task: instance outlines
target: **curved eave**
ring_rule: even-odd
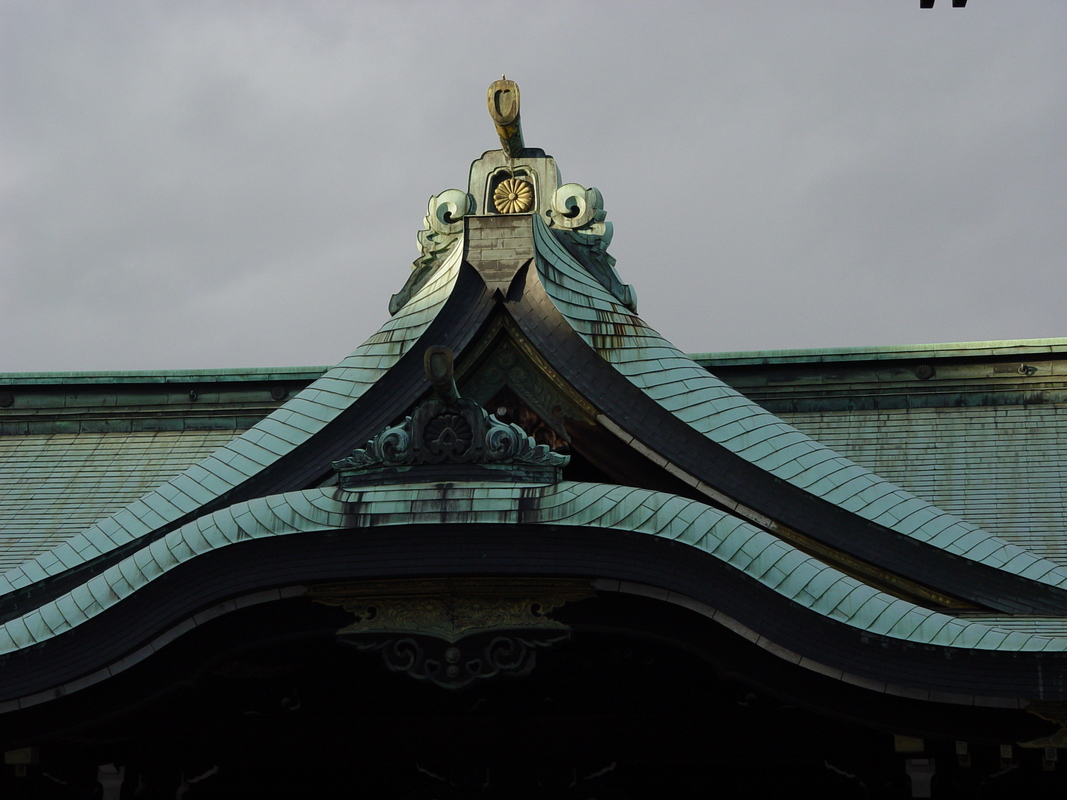
[[[0,627],[2,709],[9,710],[39,703],[117,673],[211,615],[210,607],[235,608],[233,596],[270,589],[276,598],[279,586],[344,579],[469,574],[577,576],[644,586],[645,592],[703,613],[800,666],[885,692],[893,685],[906,692],[960,702],[1060,697],[1067,688],[1048,676],[1067,666],[1067,639],[1008,630],[922,608],[880,592],[820,562],[750,524],[699,502],[663,493],[627,487],[567,482],[558,485],[426,484],[377,487],[357,492],[315,489],[255,499],[207,515],[147,544],[63,595]]]
[[[457,245],[411,301],[360,349],[260,424],[185,473],[61,545],[0,578],[0,619],[9,619],[18,609],[61,594],[87,575],[99,572],[147,540],[158,538],[202,515],[248,499],[306,488],[323,480],[328,463],[349,453],[416,402],[425,389],[419,343],[450,346],[460,356],[499,303],[541,355],[580,394],[601,411],[601,423],[636,452],[716,503],[787,538],[793,534],[937,593],[995,611],[1035,614],[1067,614],[1067,570],[955,518],[834,453],[735,392],[667,343],[624,307],[565,250],[538,216],[526,226],[536,269],[516,269],[517,291],[490,291],[476,270],[462,260],[467,244]]]
[[[462,265],[461,248],[457,246],[415,298],[350,356],[256,426],[194,466],[122,510],[0,577],[0,619],[8,619],[21,607],[60,595],[86,576],[100,572],[143,543],[160,537],[200,516],[244,500],[305,488],[321,482],[328,474],[330,462],[346,456],[394,419],[399,411],[412,405],[427,391],[420,349],[411,347],[422,338],[461,351],[484,322],[492,308],[491,297],[477,276]]]
[[[999,628],[925,609],[881,591],[801,552],[781,535],[786,528],[833,550],[983,607],[1006,612],[1067,616],[1067,571],[946,514],[831,452],[731,390],[659,337],[613,298],[555,239],[538,217],[530,217],[534,241],[519,248],[533,257],[504,259],[483,253],[482,271],[463,260],[458,246],[412,300],[355,354],[235,442],[114,516],[8,576],[4,624],[0,631],[0,697],[18,706],[40,702],[98,675],[106,677],[159,637],[175,636],[205,609],[243,593],[305,581],[462,573],[574,575],[646,585],[696,610],[705,609],[783,658],[846,680],[960,698],[1067,697],[1056,676],[1067,663],[1067,640]],[[496,308],[502,308],[550,367],[598,411],[600,423],[648,462],[688,484],[709,502],[630,487],[567,483],[553,487],[464,485],[381,487],[354,494],[318,488],[331,461],[343,457],[408,410],[426,391],[421,345],[449,345],[461,360]]]
[[[603,419],[637,450],[713,500],[753,520],[761,520],[899,576],[982,607],[1014,613],[1067,614],[1067,570],[941,510],[835,453],[736,392],[676,349],[621,304],[568,253],[539,218],[533,225],[537,259],[523,292],[510,294],[507,308],[523,332],[548,361],[580,393],[603,412]]]

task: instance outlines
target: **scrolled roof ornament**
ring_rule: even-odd
[[[401,291],[391,297],[389,307],[390,314],[396,314],[427,281],[443,258],[449,253],[462,236],[465,216],[473,211],[473,200],[469,194],[457,189],[449,189],[429,198],[423,230],[419,231],[417,238],[421,256],[412,263],[412,272]]]
[[[606,252],[613,235],[613,225],[606,221],[603,197],[596,187],[587,188],[575,183],[568,183],[560,186],[551,196],[551,208],[547,214],[549,226],[557,230],[557,235],[592,275],[615,296],[620,303],[636,313],[636,295],[632,287],[622,282],[614,268],[615,259]]]
[[[468,193],[455,189],[448,189],[430,198],[428,202],[428,213],[424,223],[426,227],[438,233],[451,235],[461,233],[463,229],[463,219],[471,210],[473,203]]]
[[[411,448],[410,433],[410,418],[406,418],[404,423],[396,426],[388,427],[367,443],[366,449],[355,451],[348,460],[352,466],[380,464],[388,466],[397,466],[407,462]]]
[[[460,397],[453,378],[451,350],[441,347],[431,347],[425,352],[424,366],[435,392],[398,425],[387,427],[347,458],[333,462],[332,466],[339,473],[341,489],[379,481],[384,477],[400,481],[402,472],[411,480],[421,478],[418,469],[450,465],[471,465],[475,470],[469,477],[485,480],[518,480],[556,482],[561,478],[560,469],[569,462],[569,456],[552,451],[547,445],[539,444],[518,425],[505,423],[468,398]]]
[[[509,424],[503,423],[494,415],[489,415],[484,450],[487,461],[496,463],[521,462],[525,463],[564,466],[570,457],[553,452],[546,444],[539,444],[518,425],[513,423]]]
[[[586,188],[576,183],[568,183],[559,187],[552,196],[551,220],[554,226],[572,230],[581,228],[593,223],[603,222],[606,216],[603,198],[599,190],[595,188]]]

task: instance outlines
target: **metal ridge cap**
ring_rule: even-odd
[[[217,369],[84,371],[20,372],[0,373],[0,385],[50,385],[81,384],[94,385],[121,384],[211,382],[227,382],[316,379],[332,367],[310,366],[222,368]]]
[[[689,353],[688,357],[702,366],[735,364],[810,363],[841,361],[916,359],[927,357],[968,357],[984,355],[993,356],[1051,353],[1067,353],[1067,337],[1054,338],[898,345],[793,349]]]

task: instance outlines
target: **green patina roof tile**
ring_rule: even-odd
[[[989,629],[984,626],[969,624],[956,620],[951,620],[932,638],[931,643],[968,649],[977,647]]]
[[[152,511],[157,516],[159,520],[164,520],[181,515],[183,511],[181,507],[167,498],[159,492],[152,492],[144,495],[140,501]]]
[[[954,523],[932,539],[931,543],[943,548],[962,553],[969,553],[981,545],[989,545],[989,534],[962,523]],[[983,548],[983,552],[989,552],[989,548]]]
[[[138,587],[158,577],[162,574],[163,570],[155,560],[150,547],[146,547],[139,550],[135,551],[131,558],[134,567],[139,575],[135,582],[129,578],[128,573],[124,573],[133,585]]]
[[[1018,574],[1033,580],[1039,580],[1045,577],[1055,569],[1055,566],[1046,561],[1036,561],[1032,566],[1028,567]]]
[[[290,449],[303,441],[308,437],[300,429],[288,424],[280,422],[268,416],[256,427],[266,434],[274,436],[286,442],[290,445]]]
[[[838,605],[832,615],[847,620],[859,627],[867,629],[888,606],[893,598],[883,594],[865,584],[858,584],[854,590],[846,595]]]
[[[41,641],[62,632],[70,627],[70,623],[54,602],[49,602],[43,604],[35,610],[36,614],[32,612],[26,616],[27,626],[35,641]]]
[[[811,598],[805,601],[805,605],[814,608],[816,604],[820,604],[821,613],[826,613],[832,605],[836,603],[836,599],[826,599],[828,592],[839,593],[844,591],[844,586],[841,582],[841,573],[831,567],[823,565],[822,569],[817,570],[806,583],[801,596]]]
[[[211,500],[216,495],[197,480],[195,476],[207,476],[206,469],[195,472],[193,467],[187,472],[175,477],[171,482],[172,486],[195,503],[202,504]]]
[[[208,552],[212,549],[212,545],[207,536],[202,526],[197,524],[184,526],[177,532],[187,547],[194,553],[198,554]]]
[[[31,646],[38,641],[30,627],[34,622],[34,618],[30,613],[25,616],[11,620],[3,626],[11,643],[12,649],[19,649]],[[39,630],[42,624],[39,620],[39,614],[35,626]]]
[[[50,575],[40,565],[33,562],[25,562],[16,569],[24,575],[29,583],[35,583],[45,579]],[[57,564],[59,559],[54,559]]]
[[[927,615],[913,607],[908,610],[893,626],[886,631],[886,634],[901,639],[911,639],[919,628],[927,618]]]
[[[909,639],[926,642],[935,642],[944,629],[954,622],[952,618],[940,613],[935,613],[928,616],[913,632]],[[957,636],[962,628],[961,624],[949,628],[949,640]]]
[[[91,527],[86,532],[86,540],[99,552],[105,552],[111,548],[114,544],[113,540],[101,529],[97,527]]]
[[[771,544],[776,541],[762,534],[762,532],[748,527],[745,531],[748,535],[744,539],[739,547],[729,559],[729,563],[736,568],[750,573],[752,567]]]
[[[199,464],[207,474],[201,482],[207,488],[217,494],[221,494],[248,477],[245,473],[224,463],[213,455]]]
[[[55,568],[61,566],[61,562],[54,551],[42,555],[41,559],[37,562],[37,566],[41,569],[41,576],[43,577],[48,574],[43,570],[50,570]]]
[[[831,492],[836,492],[835,498],[830,501],[839,504],[843,500],[858,494],[862,490],[871,486],[870,473],[857,465],[838,461],[839,469],[826,475],[807,485],[803,485],[803,479],[799,479],[793,481],[795,485],[800,485],[808,491],[826,498]]]
[[[777,474],[779,470],[789,465],[796,469],[802,469],[799,459],[803,454],[812,452],[812,445],[804,440],[778,446],[773,453],[753,460],[762,467]]]
[[[148,548],[154,561],[163,572],[171,569],[180,562],[171,547],[171,543],[162,539],[160,539],[151,543]]]
[[[82,559],[74,549],[69,544],[64,542],[54,549],[51,552],[64,567],[69,569],[81,563]]]
[[[1021,651],[1032,648],[1036,643],[1032,634],[1028,634],[1021,631],[1010,631],[995,649],[1004,651],[1013,652]],[[1044,649],[1049,645],[1042,643],[1039,649]]]
[[[813,487],[830,488],[838,484],[835,480],[826,481],[822,479],[840,474],[847,476],[854,474],[850,469],[850,464],[835,458],[821,460],[804,467],[803,471],[790,479],[791,484],[818,494]],[[796,461],[803,462],[807,456],[801,456]]]
[[[744,525],[737,525],[719,541],[712,541],[712,548],[710,552],[728,563],[733,563],[733,559],[752,538],[757,535],[753,529]]]
[[[749,411],[742,407],[732,407],[716,415],[714,419],[709,421],[708,425],[702,427],[701,431],[716,441],[723,442],[728,441],[732,438],[747,433],[748,429],[742,425],[741,421],[749,417]],[[740,446],[744,446],[750,442],[744,440],[740,442]]]
[[[250,510],[247,504],[240,504],[232,509],[232,518],[238,530],[241,531],[253,530],[259,526],[255,516]]]
[[[92,609],[95,604],[91,594],[85,586],[79,586],[67,594],[58,597],[55,601],[55,605],[70,627],[80,624],[88,619],[85,609]]]
[[[1008,633],[997,629],[989,628],[985,634],[980,638],[975,646],[984,649],[1000,649],[1008,638]]]
[[[914,607],[911,603],[901,600],[892,600],[883,609],[866,627],[869,632],[881,635],[889,634]]]
[[[110,517],[117,529],[114,533],[109,533],[113,539],[121,531],[124,538],[136,537],[142,535],[148,531],[147,527],[141,519],[128,508],[125,508]]]
[[[137,517],[141,524],[145,528],[150,531],[162,525],[167,521],[167,517],[161,514],[149,506],[142,497],[132,502],[127,508],[131,513]],[[173,508],[172,504],[167,504],[168,507]]]
[[[895,520],[894,528],[904,533],[912,534],[919,530],[927,523],[942,516],[942,512],[928,503],[916,497],[912,497],[904,503],[881,513],[885,518]]]
[[[1004,565],[1008,563],[1018,550],[1017,546],[1005,543],[1001,540],[992,537],[988,537],[967,552],[968,557],[999,568],[1004,569]]]
[[[167,548],[168,547],[176,560],[180,563],[187,561],[195,556],[195,552],[182,535],[177,535],[173,532],[166,537]]]
[[[797,551],[779,542],[775,542],[762,548],[747,569],[751,575],[772,588],[778,585],[788,573],[789,555]]]
[[[901,490],[891,489],[881,497],[872,501],[863,500],[863,493],[840,504],[847,510],[856,511],[862,509],[864,516],[873,520],[883,520],[887,522],[891,519],[895,519],[894,511],[912,499],[908,494]]]
[[[774,589],[784,596],[806,606],[813,598],[807,590],[809,585],[819,571],[819,569],[809,557],[802,560],[797,559],[790,567],[784,579]]]
[[[99,574],[89,579],[85,585],[95,601],[101,609],[107,608],[118,600],[105,574]]]

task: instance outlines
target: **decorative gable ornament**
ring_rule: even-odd
[[[547,445],[539,444],[518,425],[505,423],[471,400],[460,396],[454,380],[452,351],[445,347],[430,347],[424,353],[424,369],[435,392],[399,424],[385,428],[350,456],[331,464],[339,475],[339,484],[342,489],[400,480],[418,481],[447,480],[503,480],[554,484],[562,478],[561,470],[569,461],[569,456],[552,451]]]
[[[390,299],[389,312],[395,315],[431,277],[449,253],[462,244],[467,216],[538,215],[572,256],[625,307],[636,313],[636,294],[632,286],[623,283],[615,270],[615,259],[606,252],[613,235],[613,225],[606,220],[603,198],[599,190],[574,183],[563,184],[555,160],[540,149],[526,147],[521,130],[518,85],[503,77],[488,89],[488,107],[501,143],[501,149],[487,151],[471,165],[467,191],[448,189],[430,198],[423,230],[418,233],[420,256],[413,262],[412,271],[404,287]]]

